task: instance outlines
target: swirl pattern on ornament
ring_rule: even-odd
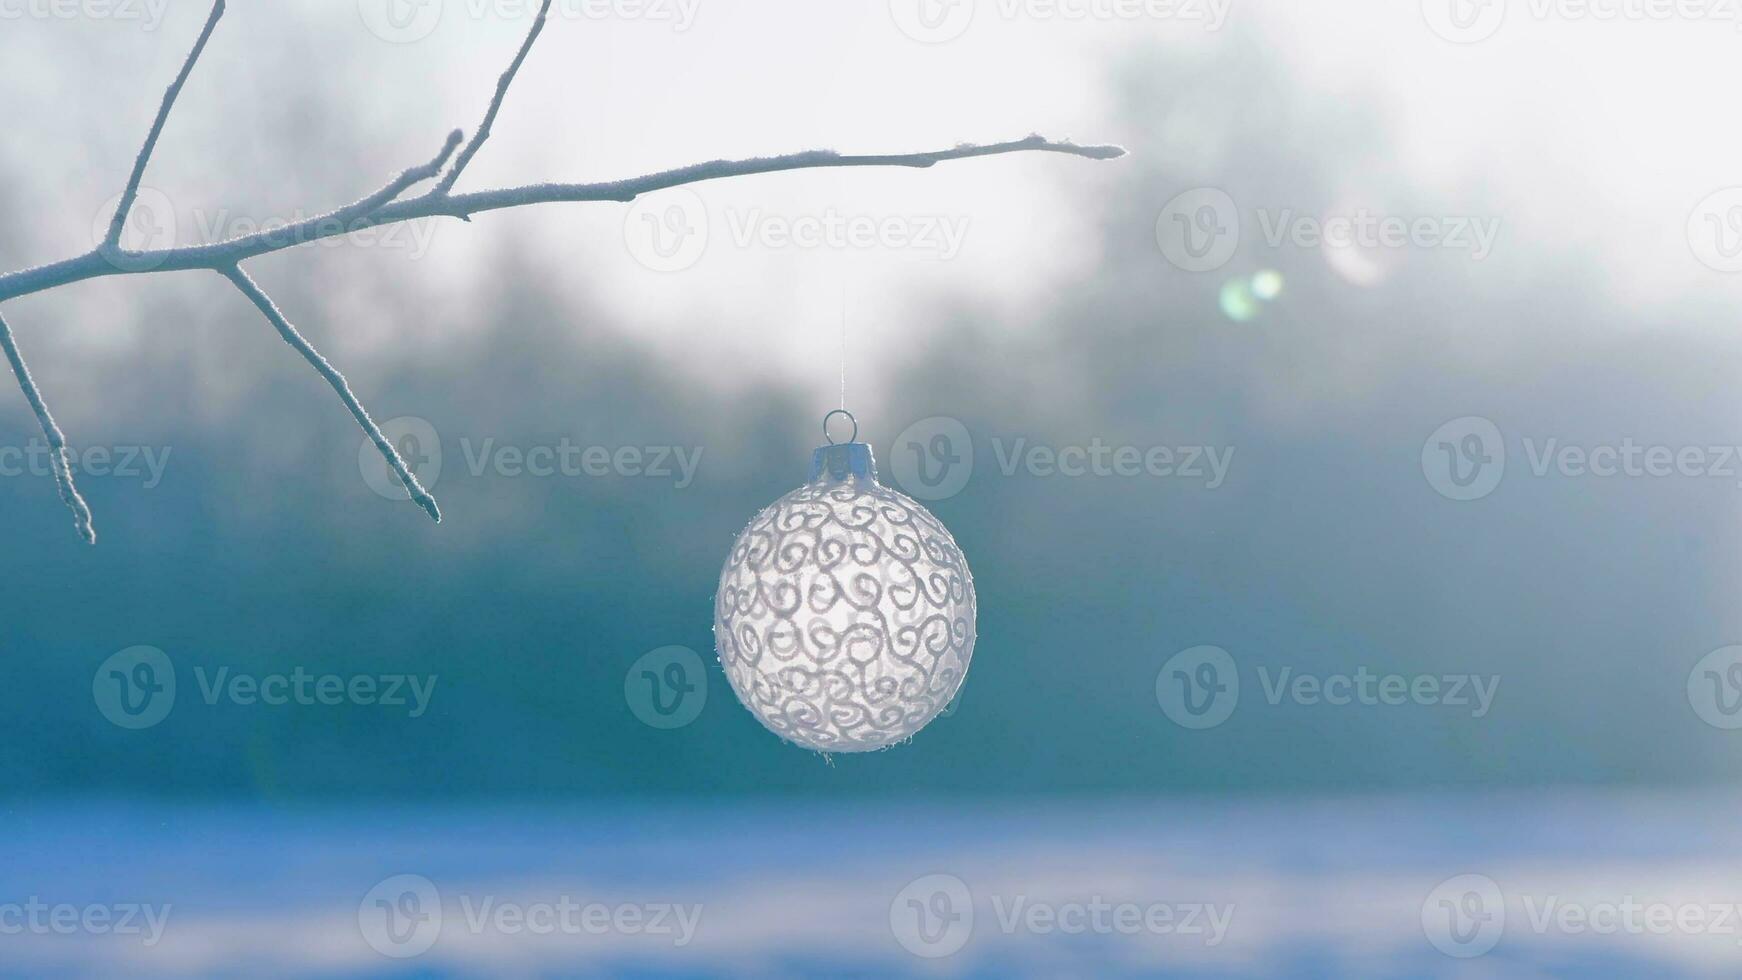
[[[790,742],[820,751],[858,752],[880,749],[913,735],[948,706],[966,676],[975,638],[975,595],[965,557],[945,527],[914,500],[873,481],[808,484],[784,496],[755,517],[739,535],[724,566],[716,599],[715,636],[722,665],[737,696],[768,729]]]

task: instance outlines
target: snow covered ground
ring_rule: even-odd
[[[1742,971],[1742,835],[1733,794],[1574,791],[1551,794],[1372,797],[1333,800],[960,802],[923,804],[791,802],[298,809],[113,803],[13,805],[0,816],[0,976],[237,976],[340,977],[831,975],[888,976],[1734,976]]]

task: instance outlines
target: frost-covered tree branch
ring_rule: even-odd
[[[434,190],[438,194],[446,195],[482,145],[491,135],[494,122],[509,88],[545,25],[552,0],[543,0],[533,25],[510,65],[500,77],[494,96],[478,129],[458,158],[450,172],[439,182]]]
[[[300,333],[240,265],[253,257],[369,228],[431,217],[469,219],[477,213],[555,202],[629,202],[646,193],[716,179],[793,170],[844,167],[930,167],[941,162],[1016,152],[1049,152],[1103,161],[1124,155],[1122,147],[1050,140],[1037,135],[996,144],[961,144],[941,151],[898,154],[848,155],[829,150],[813,150],[777,156],[705,162],[641,176],[595,183],[546,183],[454,194],[454,185],[489,136],[507,92],[546,23],[552,0],[545,0],[529,32],[498,84],[477,132],[456,155],[464,134],[455,129],[432,161],[405,170],[374,193],[322,215],[304,221],[212,243],[134,251],[125,248],[120,240],[151,156],[175,102],[225,12],[225,0],[217,0],[177,78],[170,85],[140,151],[103,240],[89,252],[60,261],[0,275],[0,302],[87,280],[111,276],[194,270],[214,271],[228,279],[331,386],[406,487],[414,501],[439,523],[439,509],[371,418],[344,377]],[[52,449],[56,483],[82,537],[95,543],[90,511],[74,485],[63,436],[53,420],[4,320],[0,320],[0,343]],[[411,188],[427,180],[436,181],[427,191],[406,198]]]
[[[79,493],[73,479],[64,435],[54,421],[18,348],[8,323],[0,316],[0,344],[49,444],[51,455],[51,465],[57,488],[62,500],[74,516],[76,530],[89,544],[95,544],[96,538],[90,509]]]
[[[439,523],[442,518],[436,502],[420,483],[353,393],[346,379],[290,323],[276,305],[238,265],[220,270],[254,304],[279,332],[283,340],[298,352],[333,388],[361,427],[392,468],[412,497],[432,519]]]
[[[216,1],[203,29],[177,77],[168,88],[155,119],[143,144],[103,242],[106,247],[118,247],[125,224],[137,195],[142,178],[173,106],[225,10],[225,0]]]

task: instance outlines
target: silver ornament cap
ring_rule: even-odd
[[[842,444],[832,444],[815,449],[807,483],[829,482],[837,483],[850,482],[865,482],[875,484],[878,480],[871,446],[864,443],[853,442]]]

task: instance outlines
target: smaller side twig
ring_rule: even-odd
[[[422,181],[435,177],[446,163],[463,137],[463,133],[456,128],[449,134],[443,147],[437,156],[427,163],[404,171],[375,193],[337,210],[328,216],[327,221],[336,218],[343,220],[355,217],[366,217],[385,205],[395,200],[408,188]]]
[[[300,334],[274,303],[238,264],[217,270],[234,284],[272,323],[286,343],[295,349],[330,385],[407,489],[412,499],[437,523],[442,520],[438,504],[410,471],[402,458],[355,396],[343,375]]]
[[[156,117],[137,158],[104,240],[104,248],[117,246],[131,209],[136,199],[141,181],[166,121],[181,90],[225,11],[225,0],[217,0],[203,29],[177,77],[167,90]]]
[[[51,453],[51,467],[59,494],[63,502],[73,514],[77,531],[88,544],[95,545],[96,539],[91,510],[78,491],[72,473],[65,438],[52,416],[16,345],[15,339],[7,322],[0,316],[0,344],[49,444]]]
[[[496,91],[480,126],[454,163],[453,167],[434,189],[434,194],[438,196],[447,194],[478,151],[491,134],[493,124],[513,80],[545,25],[552,0],[544,0],[533,25],[513,61],[499,79]]]

